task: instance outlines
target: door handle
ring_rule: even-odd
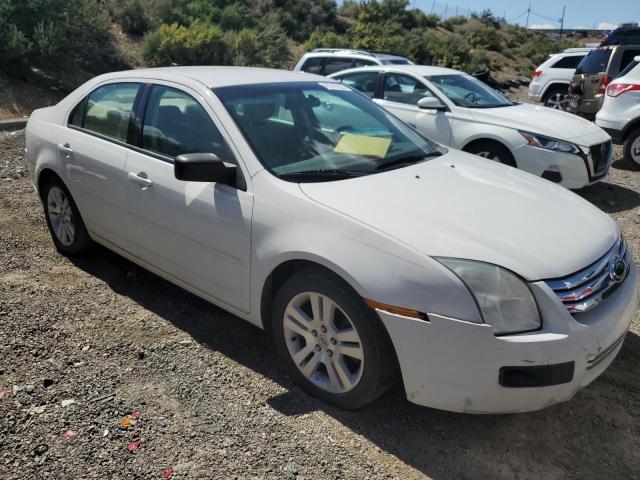
[[[66,153],[64,154],[70,155],[73,153],[73,149],[70,147],[69,143],[64,143],[66,144],[59,144],[57,145],[57,149],[61,152]]]
[[[131,182],[141,186],[144,191],[153,185],[153,182],[147,178],[147,174],[144,172],[135,173],[130,171],[128,174],[128,178]]]

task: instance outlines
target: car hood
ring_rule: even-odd
[[[607,141],[610,139],[606,132],[592,123],[578,116],[565,112],[537,105],[524,103],[512,106],[482,109],[471,109],[474,121],[518,129],[576,143],[585,146],[589,146]]]
[[[372,175],[339,181],[301,184],[300,188],[312,200],[365,224],[426,255],[471,259],[503,266],[532,281],[566,276],[587,266],[606,253],[618,236],[618,225],[607,215],[574,193],[528,173],[455,150],[450,150],[448,154],[415,165]]]

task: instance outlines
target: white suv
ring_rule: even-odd
[[[379,65],[405,65],[412,64],[411,61],[403,57],[382,52],[362,50],[342,49],[331,49],[319,48],[305,54],[294,67],[294,71],[303,71],[309,73],[318,74],[327,76],[334,73],[351,68]]]
[[[568,90],[569,84],[573,77],[574,72],[578,65],[587,53],[593,49],[590,47],[582,48],[570,48],[561,53],[552,55],[534,71],[532,80],[529,86],[529,98],[533,100],[543,102],[545,106],[556,109],[564,110],[565,100]]]
[[[609,133],[615,143],[624,145],[624,157],[626,161],[632,164],[640,165],[640,56],[636,56],[629,66],[620,76],[610,83],[607,88],[603,106],[596,116],[596,124]]]

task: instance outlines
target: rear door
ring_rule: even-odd
[[[249,312],[249,281],[253,195],[243,188],[243,178],[239,179],[239,188],[217,183],[179,181],[174,177],[173,159],[180,154],[201,152],[214,153],[227,162],[237,163],[237,156],[233,151],[213,112],[203,98],[187,87],[173,84],[154,84],[147,87],[145,93],[145,108],[141,116],[137,145],[127,156],[125,170],[127,178],[126,198],[130,213],[132,233],[141,259],[162,272],[170,275],[195,290],[245,312]]]
[[[436,110],[422,109],[416,105],[421,98],[430,97],[440,98],[420,80],[405,74],[389,72],[384,75],[381,98],[376,99],[376,102],[415,128],[425,136],[437,142],[448,145],[451,141],[452,133],[450,113]]]
[[[129,252],[133,252],[128,220],[125,194],[126,178],[124,169],[126,156],[128,151],[126,144],[130,131],[130,119],[133,106],[142,88],[141,83],[131,82],[116,82],[99,86],[80,102],[71,112],[68,121],[67,128],[63,129],[58,138],[58,151],[66,165],[70,189],[81,212],[84,221],[91,234]]]
[[[572,95],[569,105],[571,111],[583,111],[586,113],[595,113],[597,109],[596,99],[602,78],[608,70],[612,54],[612,48],[599,48],[593,50],[585,56],[576,69],[573,79]]]

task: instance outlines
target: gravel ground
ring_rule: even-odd
[[[637,317],[618,358],[606,373],[569,402],[536,413],[499,416],[472,416],[448,413],[411,405],[398,387],[361,412],[346,412],[333,409],[299,391],[279,366],[271,342],[263,332],[206,303],[102,248],[80,261],[63,258],[53,248],[23,160],[23,132],[0,134],[0,461],[3,479],[75,478],[126,479],[142,478],[289,479],[386,479],[640,478],[640,324]],[[640,250],[640,172],[629,170],[616,160],[607,180],[579,193],[616,218],[638,257]]]

